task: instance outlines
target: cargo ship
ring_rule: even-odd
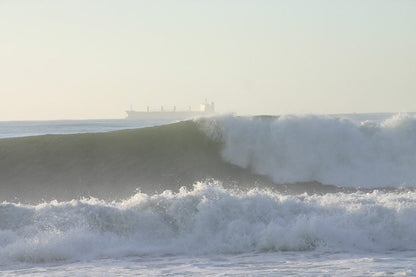
[[[132,109],[126,111],[127,115],[126,119],[135,120],[163,119],[170,120],[182,120],[189,119],[197,117],[214,115],[215,111],[215,106],[214,102],[210,103],[205,102],[205,103],[200,105],[200,111],[191,110],[190,106],[188,110],[177,110],[175,105],[172,109],[166,109],[162,106],[158,111],[151,110],[149,105],[145,111],[136,111]]]

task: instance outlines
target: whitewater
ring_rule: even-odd
[[[330,116],[323,115],[247,116],[224,116],[173,123],[130,122],[126,126],[102,121],[94,128],[93,122],[70,122],[75,128],[62,134],[60,123],[51,131],[48,122],[37,123],[40,127],[29,130],[36,136],[23,134],[16,125],[29,123],[0,123],[0,131],[6,130],[0,140],[0,249],[0,275],[55,276],[158,276],[162,275],[179,276],[416,276],[416,118],[414,114],[354,114]]]
[[[416,121],[414,116],[397,114],[379,123],[367,120],[363,121],[358,125],[350,120],[325,116],[282,116],[276,119],[238,118],[224,118],[216,121],[225,145],[222,151],[222,157],[227,161],[244,168],[250,167],[256,173],[269,176],[277,183],[286,183],[316,181],[321,183],[346,187],[374,188],[383,187],[416,186]]]

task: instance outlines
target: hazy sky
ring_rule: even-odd
[[[246,114],[317,113],[404,111],[416,111],[416,0],[303,1],[253,0],[165,0],[128,1],[78,0],[59,1],[53,0],[0,0],[0,120],[111,118],[123,118],[127,109],[145,110],[147,106],[155,107],[176,105],[179,110],[190,105],[195,108],[206,98],[215,102],[218,111]]]

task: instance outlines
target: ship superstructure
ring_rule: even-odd
[[[187,110],[177,110],[175,105],[170,109],[165,109],[162,105],[158,111],[152,110],[148,105],[146,111],[136,111],[132,109],[126,111],[127,115],[127,119],[139,120],[144,119],[162,119],[183,120],[203,116],[207,116],[211,115],[215,113],[215,105],[212,101],[212,103],[205,102],[205,103],[200,105],[200,110],[198,111],[192,110],[190,106]]]

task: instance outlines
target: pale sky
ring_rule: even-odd
[[[164,0],[123,1],[85,0],[0,0],[0,120],[25,120],[103,118],[123,118],[127,109],[145,110],[147,106],[158,108],[162,105],[167,108],[176,105],[179,110],[191,105],[195,109],[206,99],[215,102],[218,111],[247,114],[386,112],[416,112],[416,0],[347,0],[343,1],[329,0],[280,1],[276,0]]]

